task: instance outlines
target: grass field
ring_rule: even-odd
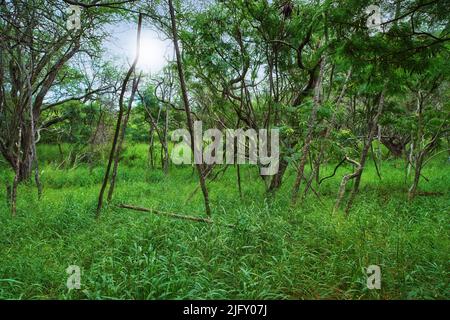
[[[35,185],[23,185],[19,189],[17,218],[11,218],[5,197],[5,183],[12,180],[12,172],[4,163],[0,163],[0,299],[307,299],[450,299],[449,270],[450,165],[446,157],[436,158],[422,172],[430,181],[421,180],[421,191],[440,191],[443,195],[421,196],[409,203],[402,162],[384,161],[381,168],[383,180],[379,180],[371,163],[363,175],[361,191],[348,218],[341,212],[333,215],[331,211],[342,175],[352,169],[348,166],[340,168],[336,177],[325,181],[320,189],[321,201],[313,194],[309,195],[302,205],[293,208],[288,205],[295,172],[288,172],[283,188],[272,198],[266,198],[263,184],[253,166],[243,169],[243,199],[238,196],[235,168],[230,167],[223,177],[209,184],[214,220],[238,225],[233,229],[221,226],[179,220],[147,213],[119,209],[115,205],[124,203],[176,213],[203,216],[203,205],[200,191],[188,203],[184,203],[199,181],[190,167],[172,167],[167,177],[159,169],[149,170],[146,165],[146,145],[129,146],[121,166],[114,201],[104,210],[99,221],[94,218],[97,197],[104,169],[100,165],[91,171],[87,165],[81,165],[74,169],[62,170],[51,160],[59,157],[55,146],[41,146],[41,166],[44,196],[38,201]],[[366,286],[366,268],[370,265],[380,265],[382,273],[382,290],[369,290]],[[65,269],[70,265],[81,266],[81,290],[67,290]],[[321,174],[331,173],[335,165],[330,163]]]

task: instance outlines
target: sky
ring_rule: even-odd
[[[166,39],[158,32],[147,27],[143,26],[142,28],[140,56],[137,69],[146,73],[156,74],[162,70],[169,60],[173,60],[173,46],[170,39]],[[123,65],[127,66],[131,64],[135,57],[136,45],[136,24],[124,22],[109,26],[112,36],[104,40],[105,56],[108,60],[112,60],[117,65]]]

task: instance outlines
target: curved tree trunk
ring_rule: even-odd
[[[291,201],[293,205],[296,203],[301,183],[304,178],[304,171],[306,163],[310,150],[311,144],[313,139],[313,135],[314,127],[316,120],[317,116],[317,112],[319,108],[321,103],[321,99],[322,83],[325,65],[325,58],[322,56],[320,64],[319,74],[315,84],[314,97],[314,102],[310,117],[308,124],[308,131],[306,139],[304,145],[302,149],[302,157],[300,161],[299,165],[297,169],[297,174],[292,193],[292,197]]]
[[[128,122],[134,98],[140,79],[133,79],[132,90],[130,98],[128,103],[128,107],[122,126],[118,144],[116,152],[114,159],[114,165],[107,199],[109,201],[111,201],[113,196],[116,180],[119,163],[122,152]]]
[[[119,100],[119,112],[112,145],[107,166],[101,189],[99,195],[96,213],[97,218],[101,217],[100,216],[100,212],[103,206],[103,201],[104,193],[108,183],[111,168],[115,153],[120,131],[124,111],[123,104],[124,97],[128,81],[132,74],[139,59],[140,41],[142,22],[142,14],[139,14],[137,35],[136,54],[135,58],[132,65],[128,71],[122,84],[121,92]]]
[[[171,29],[176,56],[177,66],[178,71],[181,90],[185,111],[187,118],[187,123],[191,138],[191,148],[195,156],[196,153],[194,141],[195,140],[193,127],[193,123],[191,117],[191,113],[184,73],[182,62],[181,54],[178,41],[178,34],[176,22],[175,12],[172,0],[168,1],[171,20]],[[204,175],[204,166],[201,164],[196,164],[197,169],[204,198],[205,209],[207,216],[211,216],[211,211],[209,203],[209,197]]]

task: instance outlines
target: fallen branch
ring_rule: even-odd
[[[197,222],[201,222],[209,224],[213,224],[222,225],[228,227],[233,228],[236,226],[229,224],[215,223],[215,222],[208,218],[204,218],[191,216],[183,215],[172,213],[159,211],[157,210],[140,207],[124,204],[118,205],[119,208],[129,209],[132,210],[144,212],[148,212],[153,213],[159,215],[163,215],[174,218],[193,221]]]
[[[417,191],[416,196],[442,196],[445,194],[442,192],[418,192]]]

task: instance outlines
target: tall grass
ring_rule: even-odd
[[[374,168],[369,165],[363,176],[361,190],[349,217],[345,218],[342,212],[332,215],[331,211],[340,179],[350,168],[341,168],[337,176],[324,182],[320,189],[321,201],[314,194],[307,196],[303,204],[292,208],[288,203],[295,172],[288,172],[285,184],[275,197],[267,198],[255,167],[243,168],[243,199],[238,196],[235,168],[230,167],[222,178],[209,183],[214,220],[236,224],[235,229],[172,219],[162,216],[119,209],[114,204],[127,203],[176,213],[202,216],[203,212],[201,192],[185,202],[199,181],[191,167],[172,167],[167,177],[158,169],[148,170],[145,145],[135,145],[127,148],[119,170],[118,183],[114,202],[106,207],[98,221],[93,216],[103,171],[102,166],[90,167],[84,163],[73,169],[58,170],[58,150],[53,146],[43,146],[41,168],[45,195],[38,201],[34,186],[25,184],[19,187],[18,215],[14,220],[10,216],[4,192],[0,193],[0,299],[118,299],[388,299],[449,298],[449,194],[450,170],[445,158],[435,159],[423,172],[430,182],[421,181],[421,190],[444,192],[442,196],[419,197],[413,202],[407,201],[406,188],[401,162],[383,162],[381,182],[377,177]],[[366,284],[366,268],[374,263],[382,269],[382,290],[368,290]],[[65,269],[70,265],[78,265],[82,268],[81,290],[67,290]],[[13,177],[6,166],[0,166],[0,181],[3,185]],[[323,170],[323,175],[332,173],[332,164]]]

